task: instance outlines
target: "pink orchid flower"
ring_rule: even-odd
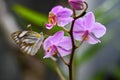
[[[73,33],[75,41],[76,40],[82,41],[84,38],[84,41],[90,43],[91,44],[95,44],[100,42],[100,40],[98,38],[102,37],[106,32],[106,30],[105,26],[97,22],[95,22],[95,18],[93,12],[88,12],[85,16],[76,20],[74,26]]]
[[[49,16],[48,19],[49,23],[47,25],[46,23],[46,28],[49,29],[53,28],[53,26],[57,25],[61,27],[63,27],[72,21],[73,19],[74,18],[70,17],[72,14],[73,13],[72,10],[68,9],[69,8],[64,8],[61,6],[56,6],[49,12]]]
[[[44,47],[43,47],[45,51],[45,55],[44,58],[48,58],[56,54],[59,56],[63,56],[62,57],[67,55],[71,53],[72,46],[71,39],[70,37],[66,36],[64,36],[64,32],[62,31],[60,31],[56,33],[52,36],[49,36],[44,42]]]

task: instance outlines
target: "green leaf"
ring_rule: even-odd
[[[39,31],[40,27],[42,27],[44,32],[45,31],[46,33],[55,33],[56,32],[63,29],[61,27],[55,26],[53,29],[50,30],[45,29],[45,23],[47,23],[49,21],[47,20],[47,16],[41,13],[36,12],[28,8],[18,4],[17,4],[13,6],[13,10],[19,15],[25,19],[35,24],[35,25],[40,26],[40,27],[36,27],[37,28],[36,30],[38,29]],[[35,28],[35,27],[34,28]]]
[[[30,21],[38,25],[42,25],[40,24],[43,23],[47,22],[47,18],[46,15],[41,14],[34,11],[30,9],[20,5],[17,4],[13,6],[13,10],[21,16]]]

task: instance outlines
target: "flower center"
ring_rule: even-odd
[[[83,40],[84,41],[86,41],[90,38],[88,36],[89,32],[87,29],[82,36]]]
[[[56,25],[56,16],[53,14],[55,13],[49,12],[49,19],[48,17],[49,24],[54,25]]]
[[[50,52],[51,50],[52,55],[55,55],[57,52],[56,46],[54,45],[53,45],[49,47],[47,51],[48,52]]]

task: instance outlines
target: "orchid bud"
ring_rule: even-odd
[[[84,7],[83,8],[84,4],[84,0],[68,0],[69,3],[72,8],[76,10],[82,10]]]

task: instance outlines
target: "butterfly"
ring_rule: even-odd
[[[35,55],[42,44],[44,37],[42,32],[40,33],[39,33],[32,31],[18,31],[14,32],[11,36],[12,38],[18,46],[22,52],[30,55]]]

